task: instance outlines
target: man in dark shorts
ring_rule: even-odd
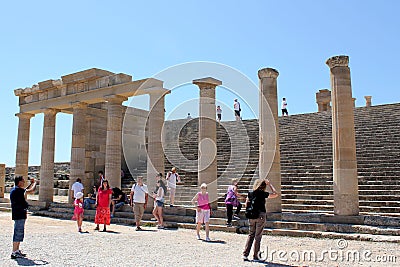
[[[281,106],[282,114],[282,116],[286,116],[284,115],[288,116],[287,105],[286,98],[283,98]]]
[[[240,104],[236,98],[234,101],[234,109],[236,121],[240,121],[241,120],[241,116],[240,115],[241,109]]]
[[[11,255],[11,259],[23,258],[23,257],[27,256],[20,251],[19,247],[24,238],[25,222],[27,218],[27,214],[28,204],[26,200],[27,193],[33,193],[36,187],[36,183],[34,179],[31,179],[31,184],[26,188],[24,187],[25,181],[22,176],[16,176],[15,179],[15,186],[11,189],[10,194],[11,205],[12,211],[12,220],[14,220],[13,246],[13,250]]]

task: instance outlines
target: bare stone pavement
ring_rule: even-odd
[[[247,236],[222,232],[211,232],[210,236],[213,242],[208,242],[196,240],[194,230],[181,229],[173,230],[157,230],[153,227],[144,227],[146,231],[135,232],[133,227],[113,224],[108,227],[109,232],[98,232],[93,230],[95,226],[92,222],[84,222],[83,229],[89,232],[81,234],[77,232],[76,222],[72,221],[33,216],[29,216],[26,225],[25,240],[21,245],[21,250],[28,255],[26,259],[10,260],[12,240],[13,223],[9,212],[0,212],[0,266],[34,266],[38,265],[51,266],[198,266],[367,266],[400,266],[400,244],[396,243],[304,238],[264,235],[262,242],[262,249],[268,257],[266,263],[248,262],[243,262],[241,255]],[[315,258],[306,258],[313,255],[311,251],[315,253]],[[205,231],[201,231],[202,239]],[[355,257],[360,256],[360,261]]]

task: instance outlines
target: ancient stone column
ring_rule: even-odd
[[[364,97],[366,101],[366,107],[371,107],[372,105],[372,100],[371,102],[372,96],[364,96]]]
[[[5,164],[0,164],[0,198],[4,198],[5,188]]]
[[[158,92],[150,93],[150,97],[148,121],[148,135],[147,158],[147,185],[149,189],[153,190],[156,186],[156,180],[155,178],[157,173],[165,174],[164,165],[164,153],[162,145],[162,129],[164,122],[164,109],[165,103],[164,94],[163,90]],[[153,201],[149,201],[149,206],[153,206]]]
[[[26,180],[28,177],[28,168],[29,148],[30,126],[30,119],[35,115],[26,113],[19,113],[15,115],[19,118],[18,134],[16,154],[16,159],[15,176],[23,176]]]
[[[330,68],[330,72],[332,92],[332,125],[333,147],[333,161],[334,215],[359,215],[359,210],[358,185],[357,171],[356,150],[354,120],[350,70],[348,66],[349,59],[348,56],[335,56],[328,59],[326,63]]]
[[[318,107],[318,112],[329,111],[330,109],[331,96],[331,92],[327,89],[322,89],[317,92],[316,95],[316,100]]]
[[[278,111],[277,84],[278,71],[272,68],[265,68],[258,71],[260,93],[259,100],[259,136],[260,140],[259,149],[259,177],[262,179],[269,179],[271,183],[279,194],[277,198],[267,200],[267,212],[282,212],[281,187],[281,174],[280,157],[279,134]]]
[[[352,98],[353,104],[353,108],[356,108],[356,98]]]
[[[91,186],[87,180],[85,174],[85,158],[86,132],[86,123],[87,103],[76,103],[73,107],[73,115],[72,138],[71,156],[70,169],[70,173],[69,188],[71,189],[73,183],[79,178],[81,179],[85,189],[84,192],[86,193],[91,192]],[[69,202],[72,203],[73,199],[71,195],[69,198]],[[71,192],[69,191],[69,196]]]
[[[117,187],[121,188],[121,167],[122,137],[122,127],[123,111],[122,102],[128,99],[122,96],[117,95],[113,95],[106,98],[107,104],[107,129],[106,148],[105,171],[105,178],[109,181],[110,187]]]
[[[200,88],[199,115],[199,145],[198,168],[198,184],[206,183],[208,188],[207,189],[212,208],[217,209],[217,200],[218,196],[217,187],[217,158],[216,129],[216,123],[215,88],[223,83],[222,82],[213,78],[209,77],[207,78],[193,80],[193,84],[196,84]]]
[[[41,164],[40,171],[40,178],[39,197],[39,201],[44,202],[48,205],[53,201],[54,174],[54,163],[55,141],[55,131],[56,115],[58,111],[54,109],[46,109],[44,112],[44,120],[42,142]]]

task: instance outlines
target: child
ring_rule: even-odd
[[[76,195],[76,198],[74,202],[74,214],[72,218],[72,220],[76,220],[77,222],[78,228],[78,232],[82,232],[81,225],[82,227],[83,216],[84,212],[83,205],[83,196],[84,196],[82,192],[78,192]]]
[[[209,202],[209,196],[207,190],[207,184],[204,183],[200,185],[201,191],[199,192],[193,197],[192,202],[194,205],[196,201],[197,202],[196,219],[197,226],[196,230],[197,234],[197,239],[200,240],[200,234],[199,234],[202,223],[206,224],[205,225],[206,235],[206,240],[207,242],[211,241],[209,237],[209,223],[211,210]]]

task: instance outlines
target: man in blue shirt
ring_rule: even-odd
[[[11,205],[12,211],[12,220],[14,220],[13,248],[11,259],[21,258],[27,256],[21,252],[19,248],[21,242],[23,241],[24,237],[25,222],[27,218],[27,214],[28,204],[26,200],[27,193],[33,193],[36,187],[36,183],[34,179],[31,179],[31,184],[25,189],[25,179],[21,176],[16,176],[15,179],[15,186],[11,189],[10,194]]]

